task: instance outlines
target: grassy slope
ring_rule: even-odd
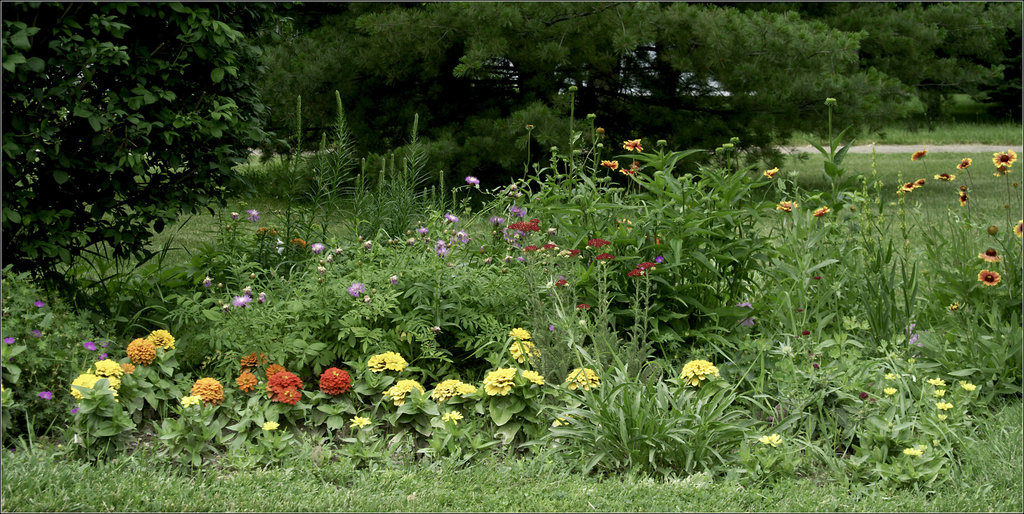
[[[140,458],[127,458],[94,467],[78,463],[56,462],[40,454],[12,453],[3,460],[2,511],[461,511],[578,511],[733,511],[799,511],[951,512],[986,511],[1019,512],[1022,507],[1022,407],[1019,399],[997,409],[989,422],[980,423],[978,440],[963,453],[971,458],[947,483],[895,491],[884,488],[846,487],[831,480],[789,479],[773,485],[745,488],[727,480],[706,485],[683,481],[670,482],[626,475],[607,479],[563,472],[539,460],[516,460],[508,463],[482,462],[460,470],[440,465],[355,472],[339,463],[235,472],[210,469],[199,473],[153,472],[152,463]]]

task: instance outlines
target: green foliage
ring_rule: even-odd
[[[234,166],[243,151],[263,137],[260,119],[265,109],[253,85],[261,69],[258,63],[259,48],[247,37],[270,15],[265,5],[199,6],[135,4],[78,4],[74,5],[19,3],[4,11],[3,41],[4,113],[4,156],[3,201],[4,256],[18,270],[31,271],[56,284],[67,283],[61,271],[79,260],[94,261],[106,258],[148,260],[153,254],[146,243],[183,212],[196,212],[222,200]],[[94,285],[102,286],[108,276],[98,276]]]

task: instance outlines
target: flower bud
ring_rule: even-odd
[[[574,93],[578,91],[578,87],[574,85],[573,86],[569,86],[568,90],[570,93]]]
[[[995,236],[998,232],[998,227],[994,225],[992,225],[988,227],[987,231],[989,235]]]
[[[251,273],[249,277],[249,278],[254,280],[255,278],[256,280],[257,276],[255,273]]]

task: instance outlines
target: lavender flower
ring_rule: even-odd
[[[437,255],[443,258],[448,256],[450,254],[450,250],[445,241],[441,239],[438,239],[435,245],[435,251]]]
[[[397,275],[391,275],[393,276],[389,277],[389,280],[392,285],[397,285],[398,281],[398,279]]]
[[[242,295],[240,296],[234,296],[232,303],[233,307],[246,307],[248,303],[252,300],[252,297],[248,295]]]
[[[261,292],[258,296],[258,303],[265,303],[266,301],[267,296],[265,292]]]
[[[548,329],[550,330],[548,331],[554,332],[555,330],[555,326],[553,324],[549,324]]]
[[[326,247],[324,244],[319,243],[315,243],[311,245],[311,249],[314,254],[320,254],[324,251]]]
[[[34,305],[38,308],[42,308],[46,306],[45,302],[41,300],[38,300],[34,302]]]
[[[98,350],[96,344],[92,341],[87,341],[83,343],[83,347],[88,350],[90,351],[94,351]]]
[[[430,230],[426,227],[421,227],[416,230],[420,235],[426,235],[429,231]]]
[[[12,337],[7,337],[3,340],[5,344],[9,345],[13,344],[16,340],[16,338]]]
[[[656,264],[660,264],[664,262],[665,258],[661,255],[660,255],[655,258],[655,262]]]
[[[238,220],[240,216],[238,212],[231,212],[231,219],[234,220]]]
[[[517,261],[521,262],[525,262],[526,259],[522,256],[518,256],[520,257],[517,257]]]
[[[54,394],[50,391],[43,391],[37,394],[42,399],[47,401],[52,400]]]
[[[348,293],[354,297],[358,298],[360,293],[365,293],[365,284],[356,282],[352,284],[348,289]]]
[[[202,282],[203,286],[207,288],[211,287],[212,283],[212,281],[211,277],[207,276],[206,276]]]
[[[105,360],[108,358],[108,354],[106,353],[102,353],[99,358],[100,361]]]
[[[242,291],[244,296],[251,296],[252,290],[251,286],[246,286]]]
[[[76,407],[72,408],[70,412],[72,414],[77,414],[79,409],[78,409],[77,405]]]
[[[520,207],[513,205],[509,207],[509,211],[514,214],[523,219],[526,215],[527,211],[525,207]]]
[[[450,213],[445,213],[444,218],[448,221],[452,223],[455,223],[459,221],[459,218],[454,215]]]
[[[489,220],[490,223],[496,225],[502,224],[506,221],[504,217],[498,216],[492,216]]]
[[[466,183],[475,187],[479,187],[480,181],[476,177],[472,176],[467,176],[465,179]]]
[[[459,242],[464,244],[468,243],[471,238],[468,235],[465,231],[461,230],[457,232],[456,231],[456,236],[459,240]]]
[[[258,221],[259,217],[259,213],[256,209],[251,209],[246,211],[249,216],[246,218],[250,221],[254,221],[252,222]]]

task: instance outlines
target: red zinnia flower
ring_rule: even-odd
[[[585,303],[580,303],[577,305],[577,309],[580,309],[587,310],[591,308],[591,306]]]
[[[268,378],[267,391],[273,395],[275,401],[284,401],[280,399],[283,392],[290,389],[293,390],[301,389],[303,386],[302,380],[293,373],[285,371],[282,371],[272,375]]]
[[[554,249],[558,249],[558,247],[556,244],[552,243],[544,244],[542,248],[546,250]]]
[[[595,248],[599,248],[611,244],[610,242],[599,238],[589,239],[587,245],[587,246]]]
[[[539,226],[537,222],[529,221],[531,222],[522,221],[513,223],[508,226],[509,229],[516,230],[524,232],[537,231],[539,232]]]
[[[347,392],[351,386],[351,376],[345,371],[335,367],[331,367],[324,371],[320,378],[320,390],[327,394],[334,395],[341,394]]]
[[[567,251],[569,252],[571,257],[574,257],[580,254],[581,252],[581,250],[575,249],[571,249]]]
[[[279,402],[294,405],[301,399],[301,394],[296,388],[290,387],[277,393],[273,400]]]
[[[602,253],[595,258],[598,260],[608,260],[615,259],[615,256],[608,253]]]

